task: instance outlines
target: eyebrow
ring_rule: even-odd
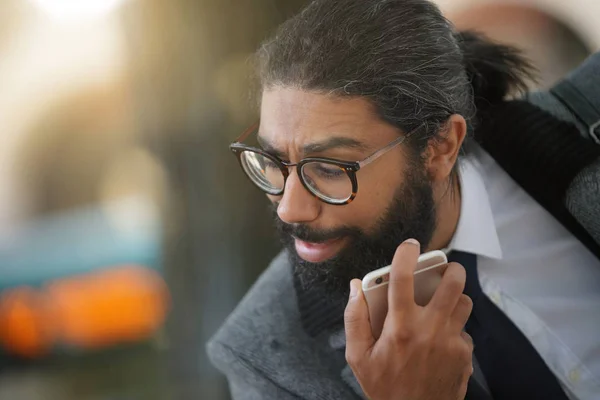
[[[323,141],[307,144],[302,147],[303,154],[307,154],[322,153],[332,149],[343,148],[365,150],[369,148],[364,143],[352,138],[341,136],[334,136]],[[258,135],[257,139],[262,148],[266,151],[279,157],[285,154],[278,149],[266,139]]]

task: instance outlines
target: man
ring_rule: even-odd
[[[428,0],[317,0],[288,22],[257,51],[262,91],[260,127],[248,130],[232,148],[248,177],[268,195],[286,251],[276,258],[207,346],[211,360],[227,375],[234,399],[450,399],[469,398],[520,399],[593,399],[600,391],[600,312],[600,261],[518,186],[480,146],[470,142],[468,132],[477,131],[476,120],[485,118],[508,94],[523,88],[532,68],[511,48],[491,43],[471,33],[459,34]],[[381,337],[376,341],[370,333],[367,309],[359,281],[368,271],[392,263],[389,299],[390,308]],[[450,259],[463,264],[450,263],[430,303],[425,308],[414,305],[412,274],[420,251],[446,249]],[[260,148],[245,144],[256,132]]]

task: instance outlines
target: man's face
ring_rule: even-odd
[[[419,240],[424,249],[431,239],[436,223],[435,203],[431,186],[422,162],[400,145],[357,172],[358,186],[357,197],[349,204],[341,206],[326,204],[309,193],[301,183],[295,169],[289,174],[283,196],[268,196],[274,205],[276,225],[296,271],[305,286],[319,285],[337,293],[346,293],[349,281],[353,278],[362,278],[367,272],[390,263],[397,246],[410,236]],[[274,88],[263,93],[259,139],[264,147],[277,153],[282,159],[295,163],[308,156],[328,157],[346,161],[360,161],[388,144],[402,134],[396,128],[380,120],[369,103],[361,98],[342,99],[289,88]],[[313,146],[319,152],[305,153],[303,147],[325,142],[333,137],[352,139],[353,144],[328,148]]]

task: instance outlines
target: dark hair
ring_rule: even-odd
[[[427,0],[314,0],[301,12],[281,25],[274,37],[264,42],[257,52],[258,69],[261,87],[287,86],[339,96],[359,96],[367,98],[374,106],[382,119],[406,132],[410,131],[425,123],[426,127],[411,143],[419,155],[428,142],[421,139],[436,137],[451,114],[460,114],[468,121],[471,129],[475,124],[477,112],[503,100],[510,91],[527,89],[526,80],[533,77],[533,68],[514,47],[494,43],[474,32],[457,33],[435,4]]]

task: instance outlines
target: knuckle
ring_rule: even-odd
[[[469,354],[472,354],[473,352],[474,347],[473,340],[469,334],[463,331],[462,331],[460,335],[461,337],[459,341],[459,342],[462,346],[464,351],[465,351]]]
[[[470,313],[471,312],[473,307],[473,303],[472,299],[468,296],[464,294],[463,294],[459,297],[459,301],[458,305],[462,308]]]
[[[472,343],[473,341],[472,337],[465,331],[461,331],[460,335],[463,340],[464,341],[468,343]]]
[[[463,340],[459,342],[461,345],[461,352],[467,356],[469,358],[471,357],[473,352],[473,348],[472,339],[471,340],[469,335],[469,340],[467,341]]]
[[[467,363],[471,362],[472,358],[472,349],[469,344],[459,337],[458,340],[453,340],[448,343],[449,349],[448,347],[448,352],[454,358],[461,363]]]
[[[348,302],[344,310],[344,319],[351,318],[353,314],[353,309],[351,303],[352,302]]]
[[[455,276],[459,279],[466,280],[466,271],[464,267],[460,264],[455,262],[451,262],[448,267],[447,272],[454,276]]]
[[[415,337],[413,341],[415,348],[422,350],[429,349],[431,348],[439,342],[435,340],[435,333],[428,331],[424,331]]]
[[[405,326],[391,321],[386,321],[390,329],[384,329],[381,340],[382,339],[393,346],[397,349],[405,348],[409,342],[410,343],[413,338],[411,330]]]
[[[461,347],[461,351],[459,352],[459,356],[462,361],[467,364],[469,364],[472,362],[473,354],[472,349],[467,345],[462,344],[464,345],[462,346]]]
[[[446,281],[448,288],[454,291],[462,292],[464,288],[466,280],[466,273],[463,267],[458,264],[453,263],[449,268],[444,277]]]
[[[413,333],[411,328],[408,324],[395,321],[391,321],[393,336],[398,341],[405,342],[409,340],[413,337]]]
[[[344,321],[345,325],[349,325],[356,324],[359,319],[353,306],[351,302],[349,302],[346,307],[344,311]]]
[[[349,365],[353,368],[356,366],[356,357],[355,357],[353,352],[347,349],[345,353],[345,357],[348,364]]]
[[[348,364],[353,370],[357,370],[360,368],[361,362],[361,357],[354,351],[350,350],[347,348],[345,353],[345,357]]]

